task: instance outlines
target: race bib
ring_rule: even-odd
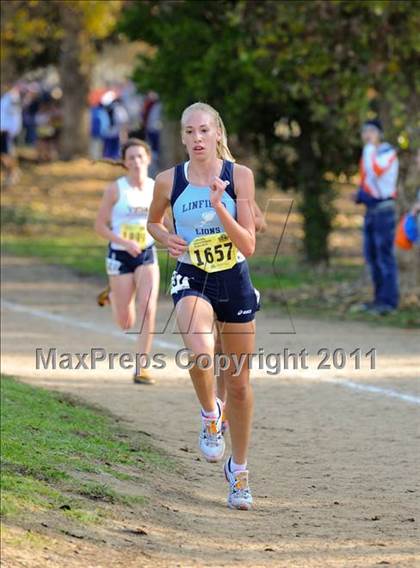
[[[132,240],[136,242],[142,250],[146,248],[146,227],[138,225],[122,224],[120,231],[122,239]]]
[[[199,268],[210,273],[225,270],[233,267],[237,262],[237,249],[233,244],[226,233],[212,235],[195,238],[189,245],[189,252],[192,263]]]

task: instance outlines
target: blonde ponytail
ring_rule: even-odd
[[[218,158],[235,162],[235,160],[229,149],[227,141],[227,132],[221,117],[217,110],[209,104],[201,102],[196,102],[184,109],[181,119],[181,125],[184,124],[187,114],[193,111],[201,111],[210,114],[214,119],[217,128],[220,129],[221,135],[221,139],[217,143],[216,150]]]

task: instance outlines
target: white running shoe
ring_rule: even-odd
[[[230,469],[231,458],[229,458],[224,465],[224,471],[226,479],[229,483],[229,492],[227,502],[229,508],[244,510],[248,510],[251,508],[253,501],[250,489],[248,483],[248,470],[243,471],[233,472]]]
[[[217,462],[222,459],[225,451],[225,441],[222,432],[222,402],[216,398],[219,415],[218,419],[208,418],[202,415],[202,427],[199,438],[199,446],[205,458],[209,462]]]

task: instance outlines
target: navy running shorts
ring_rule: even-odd
[[[260,294],[253,286],[251,281],[247,262],[243,260],[230,269],[212,273],[208,273],[190,264],[178,262],[172,275],[171,294],[175,305],[185,296],[199,296],[210,303],[219,322],[234,323],[245,323],[255,319],[255,314],[260,308]]]
[[[122,250],[115,250],[109,247],[108,255],[106,259],[106,271],[108,276],[116,276],[124,274],[134,273],[139,266],[152,264],[157,262],[157,255],[155,246],[153,245],[144,250],[136,257],[134,257],[127,252]]]

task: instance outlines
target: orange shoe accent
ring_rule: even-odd
[[[110,298],[109,296],[110,292],[110,288],[108,285],[104,290],[99,293],[97,297],[97,304],[101,307],[105,306],[110,304]]]
[[[208,427],[209,433],[213,434],[217,434],[218,430],[217,429],[217,421],[215,420],[213,420],[208,423]]]
[[[248,481],[247,472],[239,472],[235,474],[236,481],[235,482],[235,488],[239,490],[241,490],[246,489],[248,485]]]
[[[140,373],[134,375],[133,380],[134,383],[137,384],[147,385],[151,385],[155,383],[155,380],[153,379],[148,371],[144,369],[141,369]]]
[[[229,427],[229,423],[227,417],[227,415],[225,409],[225,405],[223,405],[222,414],[222,433],[224,434],[228,431]]]

